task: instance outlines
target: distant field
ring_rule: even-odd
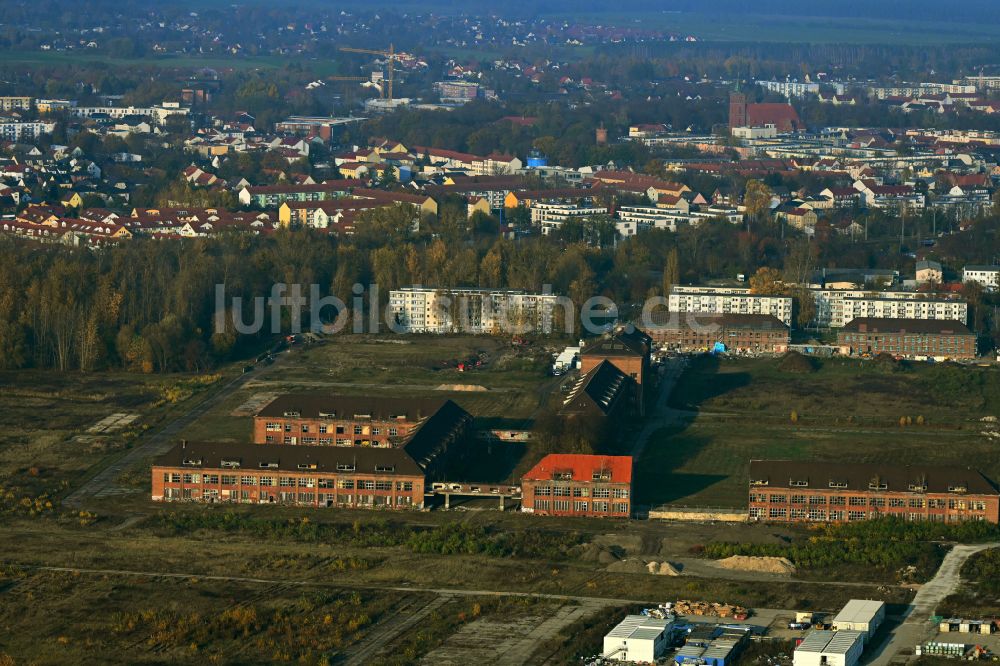
[[[579,22],[586,21],[642,29],[661,29],[683,36],[694,36],[700,41],[732,41],[790,43],[833,43],[911,45],[989,43],[1000,37],[1000,24],[945,23],[915,20],[905,17],[890,21],[881,19],[749,14],[713,14],[708,11],[701,13],[616,11],[608,14],[560,15],[555,17]]]
[[[639,502],[745,507],[748,464],[751,458],[836,460],[873,463],[974,464],[992,479],[1000,479],[1000,439],[983,434],[994,429],[979,419],[1000,414],[1000,373],[992,368],[915,365],[905,370],[892,371],[867,362],[826,360],[814,373],[783,372],[778,359],[697,359],[676,386],[672,401],[675,408],[693,410],[685,425],[656,432],[637,468]]]

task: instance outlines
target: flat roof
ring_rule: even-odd
[[[826,654],[847,654],[857,642],[861,640],[862,632],[854,631],[841,631],[813,630],[808,633],[800,644],[795,648],[795,652],[804,652]]]
[[[866,623],[871,621],[879,612],[885,606],[884,602],[875,600],[865,600],[851,599],[844,607],[833,619],[833,623],[843,622],[848,623]]]
[[[654,618],[642,615],[628,615],[622,621],[606,634],[606,637],[654,640],[672,624],[672,620]]]

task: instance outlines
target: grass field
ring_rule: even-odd
[[[744,507],[749,459],[833,460],[876,463],[961,464],[971,461],[990,478],[1000,479],[1000,440],[987,434],[995,428],[980,419],[1000,414],[1000,373],[992,368],[916,365],[904,367],[836,360],[824,360],[814,372],[789,372],[775,359],[695,359],[674,390],[671,401],[674,408],[688,411],[682,425],[656,432],[637,468],[638,500],[654,505],[669,504]]]
[[[182,407],[187,399],[211,387],[218,376],[173,375],[168,377],[119,373],[63,374],[36,371],[0,372],[0,400],[5,406],[0,412],[0,508],[28,511],[52,508],[47,505],[89,471],[128,447],[136,437]],[[24,499],[42,501],[29,506]]]

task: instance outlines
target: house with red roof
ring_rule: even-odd
[[[633,460],[631,456],[615,456],[580,454],[548,454],[522,477],[522,511],[539,515],[609,517],[628,518],[631,514]]]

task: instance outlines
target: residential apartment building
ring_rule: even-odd
[[[32,141],[44,134],[51,134],[55,129],[56,123],[52,122],[24,121],[8,121],[0,118],[0,140],[15,142],[23,142]]]
[[[390,291],[389,308],[393,318],[395,330],[408,333],[450,333],[455,332],[478,333],[519,332],[524,333],[541,331],[547,334],[552,331],[554,309],[560,299],[552,294],[532,294],[514,290],[499,290],[466,288],[445,288],[437,289],[412,286]]]
[[[766,90],[777,93],[789,98],[800,98],[809,95],[814,95],[819,93],[820,87],[818,83],[809,82],[787,81],[782,81],[773,80],[769,81],[757,81],[757,85],[761,86]]]
[[[584,204],[564,202],[545,202],[540,201],[532,203],[530,208],[532,224],[540,227],[543,235],[548,235],[554,231],[560,229],[566,221],[573,219],[583,219],[600,215],[607,215],[608,211],[606,207]]]
[[[364,183],[359,180],[335,180],[319,184],[303,185],[246,186],[238,192],[238,201],[245,206],[254,206],[262,208],[276,208],[286,201],[301,202],[316,202],[349,196],[354,189],[364,187]]]
[[[918,292],[815,289],[812,292],[816,310],[814,325],[820,328],[841,328],[854,319],[861,317],[903,319],[928,319],[963,322],[968,320],[968,303],[959,297],[932,296]]]
[[[682,352],[702,352],[716,349],[720,344],[725,352],[782,353],[787,350],[790,338],[789,327],[773,315],[759,314],[725,314],[660,311],[652,312],[651,321],[644,329],[659,347]]]
[[[0,112],[21,111],[27,111],[31,109],[33,104],[33,98],[29,96],[0,96]]]
[[[440,399],[338,396],[319,393],[281,395],[266,405],[254,416],[253,442],[257,444],[271,444],[390,448],[401,446],[417,429],[442,410],[456,414],[455,423],[460,426],[465,419],[454,402]]]
[[[792,297],[753,294],[749,288],[682,286],[673,286],[668,298],[668,311],[673,312],[688,312],[718,314],[762,314],[771,315],[790,327],[792,320]]]
[[[964,266],[962,279],[963,283],[977,283],[990,290],[994,290],[1000,288],[1000,266],[976,265]]]
[[[383,508],[387,509],[424,508],[425,472],[404,449],[315,447],[221,443],[181,442],[154,462],[152,468],[152,501],[181,501],[213,503],[282,504],[317,507]]]
[[[968,467],[888,465],[768,460],[751,460],[749,477],[749,519],[770,522],[848,522],[892,516],[911,521],[955,522],[977,520],[997,523],[1000,512],[1000,494],[980,472]]]
[[[695,211],[685,211],[655,206],[621,206],[616,210],[617,224],[626,223],[634,223],[634,228],[639,232],[649,229],[660,229],[675,231],[680,227],[688,226],[695,227],[707,220],[716,219],[724,219],[733,224],[740,224],[743,220],[743,214],[734,208],[704,206]],[[622,233],[621,235],[635,235]]]
[[[610,456],[575,454],[548,454],[522,477],[522,511],[540,515],[614,517],[628,518],[631,514],[632,478],[633,462],[631,456]]]
[[[152,118],[157,125],[163,125],[168,117],[175,115],[188,116],[191,110],[174,102],[165,102],[159,106],[141,107],[129,106],[125,107],[113,106],[98,106],[88,107],[76,106],[68,109],[72,114],[79,117],[95,117],[106,116],[111,119],[120,120],[128,116],[143,116]]]
[[[837,332],[837,344],[849,355],[876,355],[882,353],[919,360],[933,359],[938,360],[967,360],[977,358],[976,336],[962,323],[954,321],[911,319],[882,319],[861,317],[853,320]]]

